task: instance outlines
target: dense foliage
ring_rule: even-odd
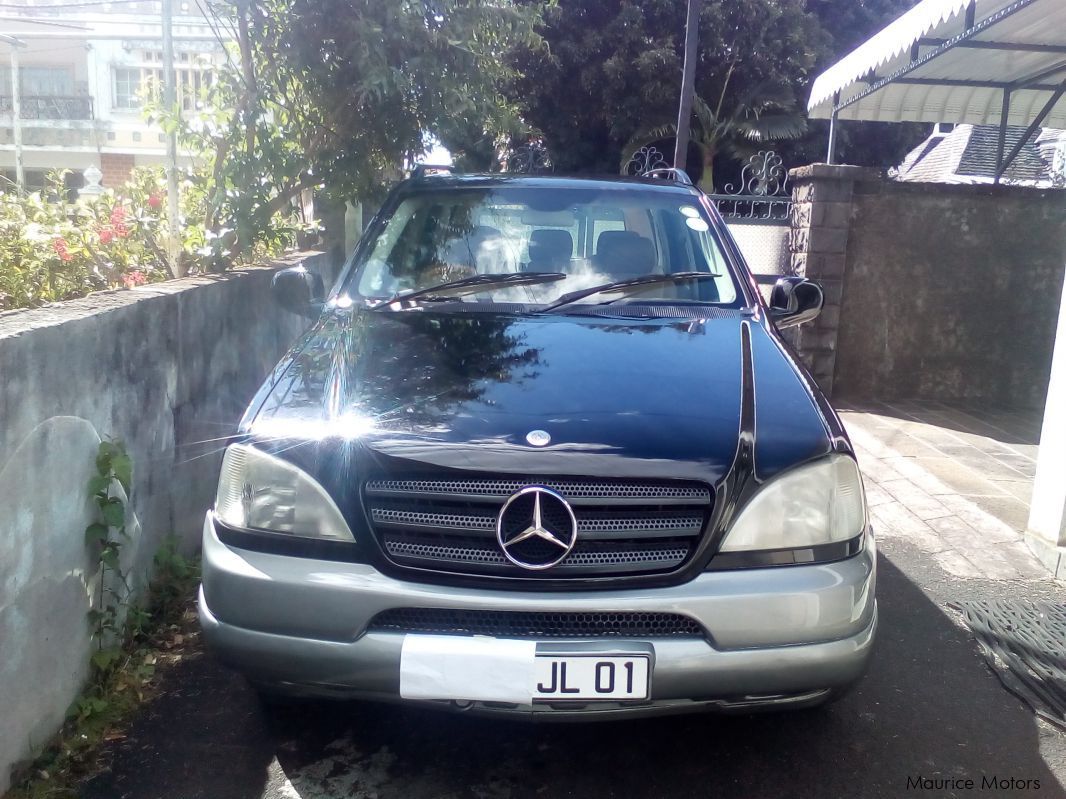
[[[161,176],[145,170],[137,173],[127,186],[75,204],[67,203],[60,175],[54,176],[51,190],[22,196],[13,190],[0,191],[0,310],[36,306],[47,302],[74,298],[101,289],[138,285],[167,278]]]
[[[542,134],[559,172],[616,172],[627,145],[635,135],[675,121],[680,82],[685,9],[683,0],[562,0],[546,10],[541,34],[546,46],[540,49],[516,48],[510,56],[518,74],[507,92],[527,123]],[[916,0],[704,0],[700,21],[696,92],[717,122],[711,157],[726,177],[746,151],[755,151],[744,128],[767,110],[782,116],[804,116],[810,83],[818,73],[913,4]],[[843,126],[839,153],[851,163],[888,165],[896,163],[914,140],[914,128],[850,125]],[[824,159],[826,134],[824,123],[813,122],[804,137],[778,147],[792,165]],[[476,129],[444,130],[444,141],[458,151],[486,152]],[[699,175],[707,150],[692,147],[688,166]]]
[[[12,186],[0,189],[0,311],[34,307],[50,302],[73,299],[100,290],[137,286],[171,278],[166,255],[166,184],[162,167],[139,167],[123,186],[70,202],[61,171],[50,176],[49,186],[42,192],[19,194]],[[206,271],[217,266],[220,256],[228,265],[276,253],[295,240],[276,231],[286,231],[284,215],[270,226],[276,237],[260,241],[241,257],[219,245],[217,235],[203,227],[206,206],[204,187],[208,179],[198,171],[184,176],[181,182],[181,273]]]
[[[238,42],[233,68],[224,72],[205,99],[206,111],[184,122],[183,139],[206,154],[212,165],[207,186],[208,206],[205,222],[224,246],[242,250],[272,233],[271,221],[305,189],[315,187],[328,198],[347,199],[374,197],[389,178],[426,147],[426,134],[466,119],[491,128],[513,125],[513,116],[500,88],[515,73],[502,57],[508,49],[534,43],[539,5],[517,6],[505,0],[404,0],[395,3],[352,0],[221,0],[211,5],[217,24],[233,31]]]

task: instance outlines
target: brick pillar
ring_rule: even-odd
[[[793,342],[818,384],[828,396],[832,394],[840,310],[842,300],[853,187],[857,180],[879,178],[880,171],[861,167],[814,164],[790,171],[793,201],[790,238],[791,266],[793,274],[810,278],[821,285],[825,294],[825,306],[820,316],[813,322],[796,329]]]
[[[118,188],[128,180],[135,165],[135,156],[130,154],[101,153],[100,169],[102,173],[101,185],[107,188]]]

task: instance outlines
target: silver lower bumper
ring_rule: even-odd
[[[398,700],[403,633],[366,631],[367,622],[380,611],[398,607],[433,607],[493,610],[671,612],[693,616],[708,632],[708,640],[688,638],[629,641],[623,638],[556,640],[537,645],[617,652],[629,646],[651,647],[654,654],[651,701],[585,705],[510,705],[431,702],[425,704],[491,713],[522,713],[563,719],[678,712],[702,709],[745,709],[758,705],[802,705],[819,701],[828,690],[842,690],[861,677],[871,652],[877,619],[874,595],[876,555],[872,535],[860,555],[832,564],[706,573],[685,584],[654,589],[539,593],[466,589],[397,581],[366,565],[304,559],[235,549],[220,543],[209,516],[204,531],[203,582],[199,598],[200,620],[209,646],[224,661],[256,680],[296,694]]]

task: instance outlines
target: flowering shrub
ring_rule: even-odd
[[[168,275],[165,257],[165,223],[147,201],[160,177],[143,170],[118,192],[111,191],[71,204],[63,201],[62,175],[54,175],[52,190],[23,196],[0,189],[0,310],[37,306],[47,302],[79,297],[93,291],[165,279]]]
[[[46,303],[76,298],[102,289],[131,288],[171,277],[167,264],[166,184],[162,167],[144,167],[134,170],[128,182],[120,188],[66,203],[62,172],[51,176],[50,190],[21,196],[12,187],[0,185],[0,311],[38,306]],[[201,185],[203,178],[194,173],[181,181],[181,264],[185,273],[219,271],[237,261],[249,262],[273,255],[293,242],[279,239],[272,247],[261,245],[236,257],[220,244],[226,229],[216,233],[204,229],[206,195]]]

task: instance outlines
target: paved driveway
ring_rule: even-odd
[[[139,718],[127,739],[114,745],[113,769],[87,785],[82,796],[94,799],[262,799],[336,799],[352,797],[469,797],[479,799],[558,797],[893,797],[908,796],[1066,797],[1066,733],[1042,722],[1000,685],[947,605],[950,600],[1003,596],[1064,601],[1066,590],[1046,576],[1017,544],[1017,533],[920,471],[875,431],[883,419],[852,419],[867,468],[881,548],[879,596],[882,622],[873,666],[858,690],[830,708],[802,713],[743,717],[695,716],[589,725],[533,725],[363,703],[309,704],[266,712],[242,681],[196,651],[168,676],[164,694]],[[1004,543],[1010,556],[990,563],[986,552]],[[959,519],[973,535],[939,519]],[[941,780],[916,789],[913,780]]]

